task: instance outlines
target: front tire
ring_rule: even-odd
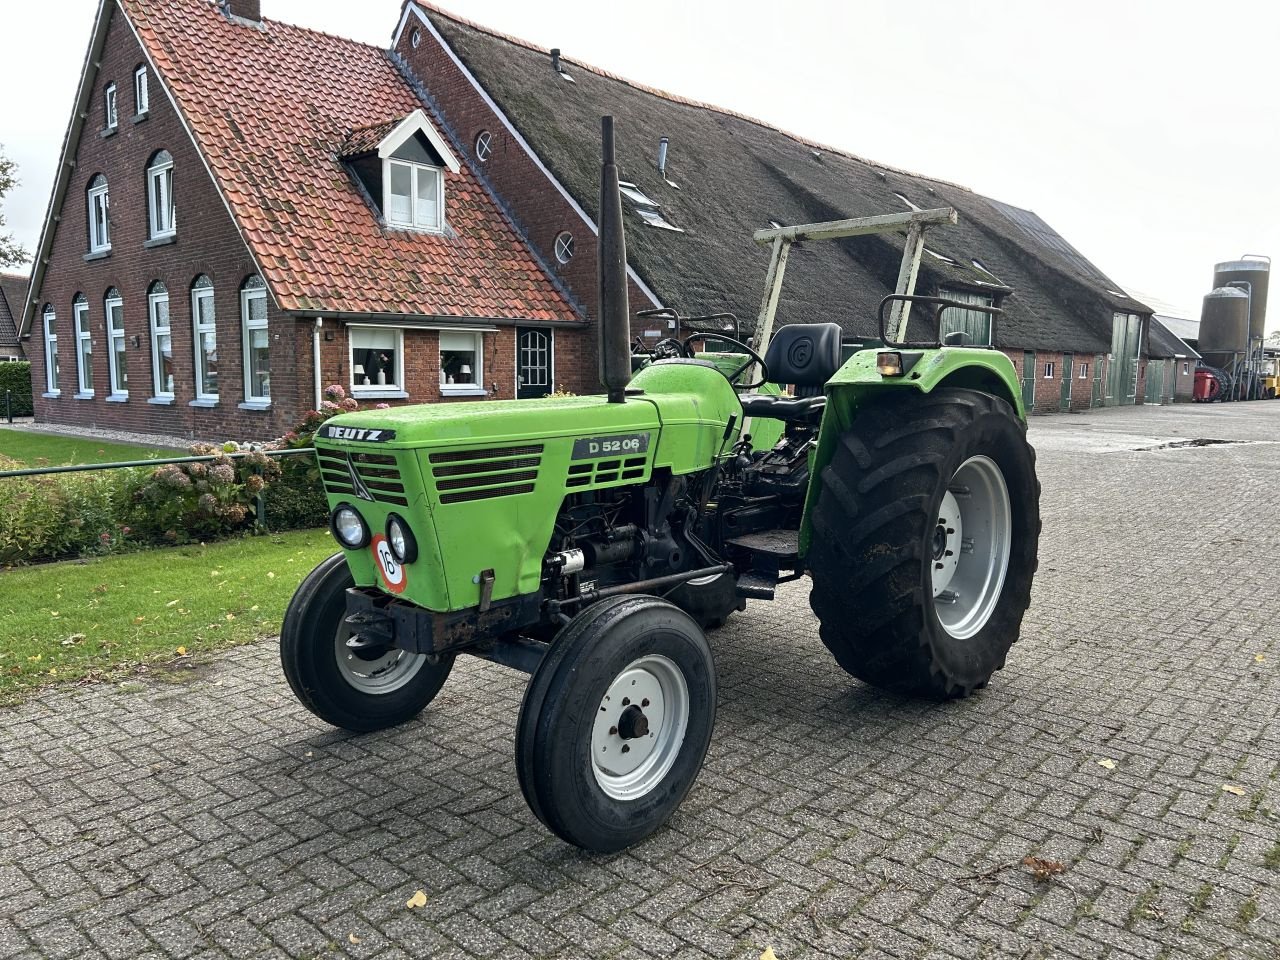
[[[1034,452],[1026,440],[1026,427],[1005,400],[970,390],[940,389],[929,395],[876,402],[861,410],[822,474],[808,561],[812,579],[811,605],[821,622],[821,637],[845,671],[869,683],[896,692],[939,699],[967,696],[1003,666],[1029,603],[1040,533],[1039,494]]]
[[[355,584],[342,554],[337,554],[324,561],[307,576],[291,600],[282,625],[280,651],[282,667],[289,684],[299,701],[318,717],[339,728],[359,733],[397,726],[417,716],[439,692],[454,665],[452,656],[442,657],[436,665],[429,662],[427,656],[389,647],[352,651],[344,645],[351,632],[345,623],[347,589]]]
[[[578,847],[595,852],[613,852],[629,847],[655,832],[671,816],[692,787],[710,744],[716,704],[714,663],[704,635],[689,616],[671,604],[648,595],[605,599],[576,616],[558,635],[527,687],[516,730],[516,765],[521,788],[532,811],[555,834]]]

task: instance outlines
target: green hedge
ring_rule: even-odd
[[[5,414],[4,400],[6,391],[11,391],[12,415],[17,416],[30,416],[34,414],[33,397],[30,375],[30,361],[25,361],[0,362],[0,418]]]

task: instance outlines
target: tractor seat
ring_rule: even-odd
[[[824,385],[841,366],[841,329],[837,323],[787,324],[775,332],[764,357],[770,378],[774,383],[794,385],[794,396],[774,396],[763,394],[752,394],[741,397],[744,414],[754,417],[768,417],[789,422],[803,420],[819,414],[825,405]]]

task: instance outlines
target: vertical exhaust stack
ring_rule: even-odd
[[[625,242],[622,209],[614,143],[614,117],[605,115],[602,119],[602,172],[598,246],[599,360],[599,377],[611,403],[625,402],[625,389],[631,378],[630,333]]]

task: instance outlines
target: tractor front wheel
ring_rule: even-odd
[[[714,664],[705,636],[692,619],[674,605],[648,595],[611,598],[589,607],[563,628],[535,672],[526,691],[517,726],[516,767],[524,796],[535,815],[560,838],[589,851],[613,852],[635,844],[658,829],[670,817],[692,787],[710,745],[716,705]]]
[[[808,560],[812,578],[811,605],[821,622],[821,637],[844,670],[869,683],[895,692],[941,699],[964,696],[983,685],[1003,665],[1029,603],[1040,529],[1039,494],[1034,452],[1026,440],[1026,427],[1006,401],[974,390],[940,389],[929,395],[875,403],[861,409],[822,475]]]
[[[283,671],[295,695],[311,712],[334,726],[357,733],[393,727],[414,718],[431,702],[445,683],[453,665],[452,655],[431,664],[426,654],[417,654],[389,646],[350,648],[346,642],[351,634],[346,622],[346,590],[355,584],[342,553],[324,561],[306,577],[290,602],[282,625],[280,652]]]

